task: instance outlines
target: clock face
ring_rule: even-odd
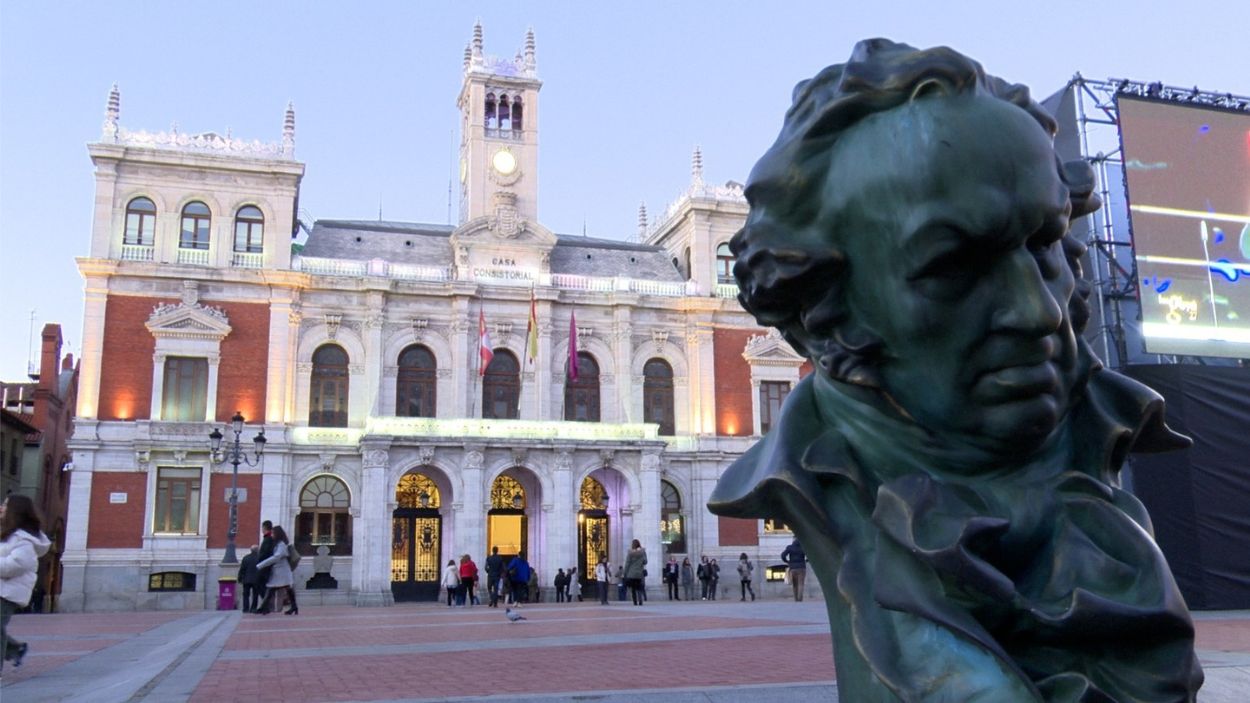
[[[492,166],[500,175],[510,175],[516,170],[517,164],[515,156],[507,149],[501,149],[492,156]]]
[[[460,180],[463,184],[466,181],[468,168],[466,159],[463,156],[460,160],[459,168],[459,172]]]

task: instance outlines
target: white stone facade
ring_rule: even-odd
[[[89,148],[96,170],[96,209],[89,256],[77,260],[86,282],[84,337],[62,602],[63,610],[215,608],[222,547],[231,466],[210,460],[207,434],[239,409],[249,418],[241,440],[247,443],[263,424],[267,445],[260,466],[240,465],[240,522],[254,527],[262,518],[298,531],[301,493],[312,480],[329,475],[347,489],[350,551],[333,557],[334,590],[300,590],[300,602],[392,604],[400,479],[417,471],[437,487],[438,564],[466,552],[484,566],[496,478],[505,475],[523,488],[524,544],[545,588],[557,570],[578,564],[583,481],[592,476],[606,490],[608,560],[617,565],[636,537],[650,554],[651,584],[656,584],[666,554],[661,531],[664,491],[675,488],[687,555],[726,558],[723,582],[736,585],[731,563],[740,551],[771,562],[790,539],[759,530],[755,546],[721,545],[718,520],[703,507],[722,471],[752,443],[752,437],[718,435],[717,354],[745,358],[753,370],[741,383],[798,379],[801,360],[771,336],[731,350],[716,349],[721,329],[764,335],[715,276],[715,251],[740,225],[747,209],[739,187],[707,188],[697,172],[694,184],[651,230],[647,246],[587,242],[558,237],[533,220],[536,207],[538,90],[532,36],[523,58],[504,75],[476,42],[467,57],[460,103],[465,123],[465,220],[455,229],[388,223],[318,222],[302,255],[288,247],[303,164],[294,160],[294,114],[288,110],[281,141],[271,146],[207,136],[134,135],[118,126],[119,96],[112,95],[103,138]],[[521,363],[516,419],[483,419],[482,380],[478,373],[479,319],[485,319],[495,352],[510,351]],[[500,136],[480,127],[479,100],[498,85],[517,88],[525,103],[525,131],[505,137],[520,159],[513,174],[489,174]],[[316,352],[328,344],[346,352],[346,427],[310,427]],[[426,348],[436,360],[433,417],[398,416],[398,357],[413,344]],[[172,357],[207,360],[205,421],[161,419],[169,410],[165,362]],[[599,369],[599,422],[565,422],[565,386],[573,314],[578,352],[591,354]],[[672,435],[647,420],[646,367],[660,359],[672,369]],[[194,201],[212,211],[211,244],[193,257],[179,243],[180,211]],[[241,258],[232,243],[233,213],[250,204],[264,213],[264,250]],[[155,202],[155,241],[144,250],[124,243],[128,205],[138,196]],[[171,533],[162,506],[174,484],[197,492],[179,507],[180,532]],[[154,573],[194,574],[194,591],[151,591]],[[529,359],[526,328],[532,304],[537,318],[537,355]],[[648,261],[680,262],[664,276],[646,275]],[[259,535],[243,529],[237,540],[241,556]],[[436,252],[405,257],[403,246]],[[296,585],[312,575],[305,558]]]

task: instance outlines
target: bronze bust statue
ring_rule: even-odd
[[[1056,125],[1024,88],[985,74],[979,63],[945,47],[923,50],[879,39],[858,43],[850,59],[798,84],[780,136],[749,175],[747,223],[731,242],[741,303],[761,324],[774,327],[816,367],[786,399],[778,426],[725,472],[708,503],[713,513],[740,518],[783,518],[801,541],[827,598],[840,696],[855,703],[897,701],[1193,701],[1203,676],[1193,649],[1194,626],[1139,501],[1119,487],[1118,472],[1129,451],[1168,451],[1189,445],[1163,423],[1163,398],[1144,386],[1104,368],[1080,335],[1088,319],[1088,284],[1081,279],[1083,245],[1068,235],[1070,220],[1098,209],[1092,171],[1085,162],[1061,163],[1052,145]]]

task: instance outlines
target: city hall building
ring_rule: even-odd
[[[288,107],[279,143],[260,143],[220,135],[135,132],[119,125],[120,95],[111,92],[101,138],[88,146],[97,182],[90,252],[76,261],[85,282],[84,338],[74,435],[61,608],[68,611],[215,607],[230,528],[232,486],[237,486],[238,556],[258,541],[262,519],[283,525],[305,557],[296,576],[300,602],[376,605],[437,598],[440,566],[466,552],[481,565],[491,550],[528,556],[545,589],[559,568],[576,567],[583,580],[602,556],[618,565],[635,537],[649,550],[651,584],[657,584],[664,558],[708,555],[726,562],[722,587],[738,587],[732,564],[744,550],[762,567],[770,566],[791,538],[782,525],[714,517],[704,506],[718,478],[769,426],[787,392],[809,368],[778,335],[758,327],[736,302],[727,243],[748,211],[740,185],[708,186],[696,151],[690,185],[659,218],[613,240],[553,233],[538,220],[540,88],[532,33],[514,60],[487,56],[478,26],[464,58],[460,106],[459,225],[323,219],[312,224],[302,247],[292,245],[304,166],[295,156],[295,114]],[[209,452],[212,431],[224,432],[223,453]],[[324,589],[307,587],[316,570],[330,573]],[[240,441],[236,481],[229,451]],[[262,429],[265,443],[258,459],[252,442]],[[245,423],[237,435],[230,424],[237,412]]]

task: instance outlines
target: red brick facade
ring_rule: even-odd
[[[88,548],[138,548],[142,546],[143,528],[143,518],[147,501],[146,497],[147,475],[141,472],[97,472],[93,474],[87,544]],[[113,493],[126,493],[126,503],[112,503],[109,496]]]
[[[101,365],[99,420],[150,419],[155,340],[145,325],[155,306],[180,302],[173,299],[111,295],[107,302]],[[232,331],[221,343],[216,412],[217,421],[229,422],[235,411],[241,411],[249,422],[264,422],[268,354],[269,314],[267,305],[251,303],[220,303],[210,300],[209,305],[221,308],[229,318]]]
[[[740,519],[720,516],[719,521],[719,546],[758,546],[759,528],[759,521],[752,519]]]
[[[102,420],[122,420],[149,419],[152,389],[152,370],[155,340],[144,324],[156,305],[180,302],[172,299],[137,297],[110,295],[107,301],[100,374],[98,418]]]
[[[260,527],[261,475],[256,473],[241,473],[238,477],[238,486],[242,502],[242,492],[246,491],[246,502],[238,503],[238,533],[236,544],[240,557],[244,554],[250,545],[259,539]],[[222,548],[226,546],[229,521],[229,506],[228,499],[231,482],[231,473],[214,473],[211,477],[209,501],[207,544],[208,548]]]
[[[724,436],[751,436],[754,423],[751,394],[750,366],[743,357],[743,352],[750,337],[759,335],[759,329],[716,329],[713,336],[715,384],[716,422],[717,434]]]
[[[217,394],[217,421],[228,422],[236,411],[241,411],[249,423],[263,423],[265,419],[269,330],[269,307],[263,304],[209,302],[211,306],[219,307],[225,311],[233,331],[222,341]]]

